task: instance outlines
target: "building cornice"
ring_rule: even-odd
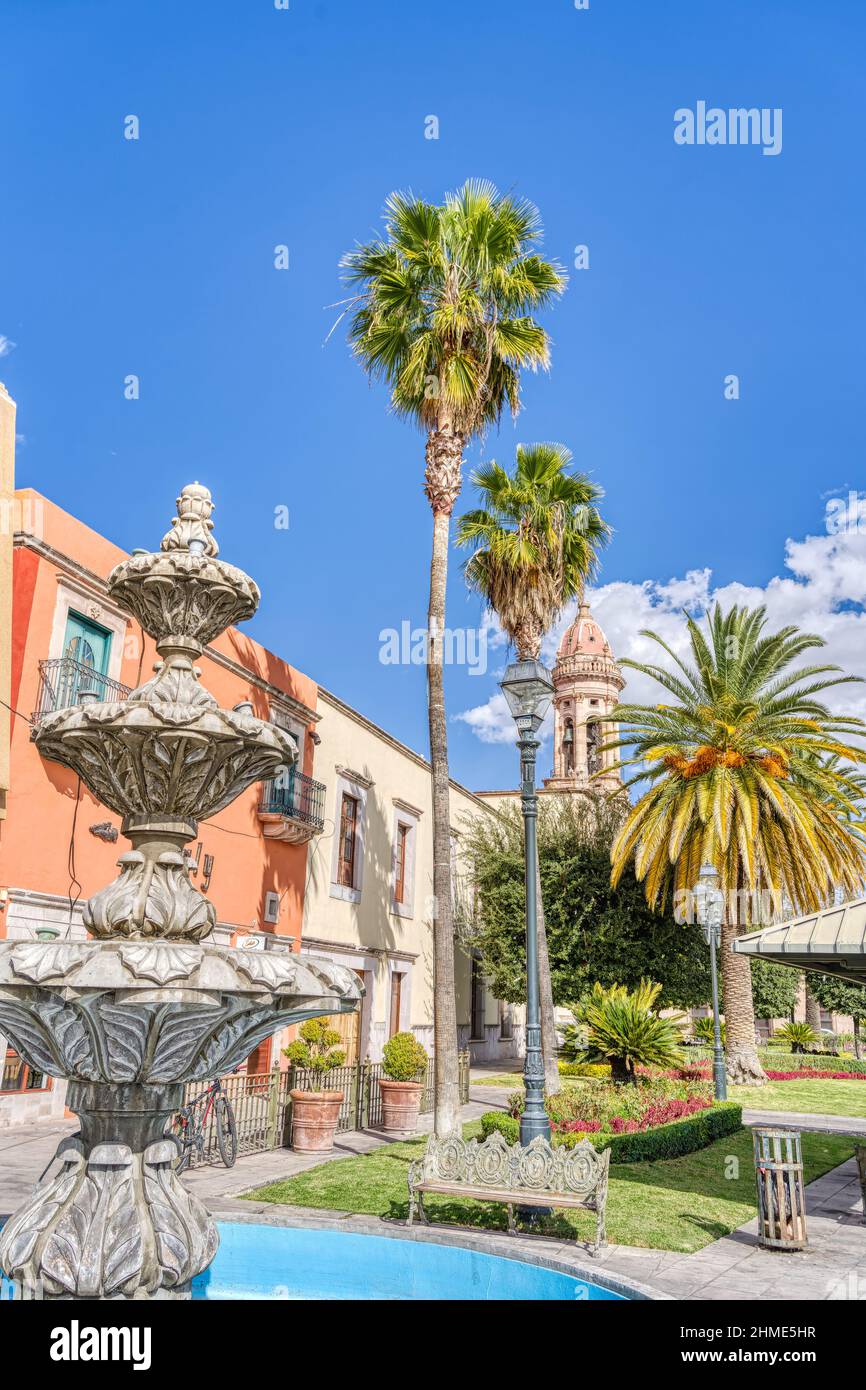
[[[319,685],[318,690],[318,704],[329,705],[336,711],[344,715],[402,755],[408,758],[427,773],[432,775],[432,769],[429,761],[347,704],[331,692]],[[449,779],[449,786],[489,813],[490,809],[475,793],[453,779]]]

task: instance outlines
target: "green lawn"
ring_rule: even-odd
[[[608,1208],[608,1235],[611,1242],[681,1252],[694,1252],[749,1220],[756,1212],[751,1132],[745,1129],[687,1157],[659,1162],[612,1166]],[[421,1154],[425,1138],[385,1146],[367,1155],[329,1162],[288,1180],[266,1186],[246,1195],[255,1200],[403,1219],[407,1216],[407,1169],[410,1159]],[[500,1230],[507,1228],[505,1209],[494,1205],[432,1197],[424,1202],[433,1220]],[[807,1183],[853,1155],[852,1141],[836,1136],[804,1134],[802,1143]],[[558,1212],[538,1223],[543,1234],[593,1239],[595,1222],[592,1212]],[[467,1137],[479,1133],[478,1121],[465,1127]]]
[[[817,1079],[774,1082],[762,1087],[729,1087],[729,1098],[742,1104],[745,1109],[784,1111],[866,1118],[866,1080]]]

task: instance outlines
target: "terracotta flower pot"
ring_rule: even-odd
[[[383,1130],[400,1138],[409,1138],[417,1132],[422,1092],[423,1088],[421,1083],[381,1078],[379,1082],[383,1113]]]
[[[333,1149],[335,1133],[340,1109],[344,1096],[343,1091],[318,1091],[292,1090],[290,1094],[292,1102],[292,1126],[291,1145],[294,1150],[304,1152],[329,1152]]]

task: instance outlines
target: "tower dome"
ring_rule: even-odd
[[[564,633],[560,642],[553,671],[554,693],[554,763],[552,776],[544,781],[549,790],[573,791],[592,788],[616,791],[622,784],[621,774],[612,766],[618,758],[615,751],[602,752],[603,745],[614,736],[615,728],[606,718],[617,703],[625,683],[602,628],[592,616],[587,601],[582,601],[574,620]]]

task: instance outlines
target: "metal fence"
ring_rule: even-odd
[[[291,1130],[291,1090],[296,1089],[319,1089],[321,1083],[307,1070],[292,1065],[284,1071],[275,1068],[269,1072],[250,1074],[234,1074],[222,1079],[223,1089],[234,1111],[240,1156],[289,1146]],[[327,1076],[327,1088],[344,1092],[337,1126],[338,1132],[381,1127],[382,1103],[378,1081],[384,1075],[382,1064],[368,1061],[333,1069]],[[470,1053],[462,1052],[458,1056],[460,1099],[464,1105],[469,1099]],[[423,1075],[421,1113],[430,1113],[435,1102],[432,1066]],[[213,1112],[205,1133],[205,1157],[207,1161],[219,1159]],[[187,1085],[184,1100],[186,1105],[206,1089],[206,1084],[198,1082]]]

